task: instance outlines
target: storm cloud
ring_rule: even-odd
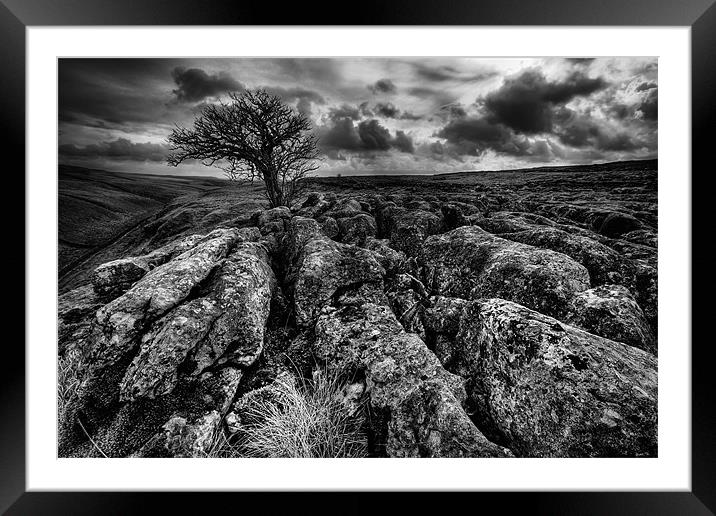
[[[658,117],[658,93],[656,89],[649,89],[649,92],[646,98],[642,101],[637,109],[645,120],[655,121]]]
[[[491,122],[503,124],[519,132],[530,134],[548,132],[552,129],[552,124],[555,106],[564,104],[578,96],[587,96],[607,86],[607,82],[599,77],[591,78],[578,71],[573,72],[562,81],[548,81],[540,70],[526,70],[515,77],[508,78],[501,87],[484,98],[484,104]]]
[[[344,104],[330,108],[329,113],[329,119],[336,120],[344,118],[348,118],[352,120],[359,120],[361,117],[361,108],[357,106],[351,106],[347,104]]]
[[[414,149],[412,139],[403,131],[397,131],[394,135],[377,120],[373,119],[364,120],[355,125],[350,117],[345,117],[334,121],[330,126],[321,126],[319,133],[319,143],[324,150],[352,151],[362,152],[369,151],[387,151],[394,148],[401,152],[413,153]]]
[[[597,121],[587,117],[570,112],[566,115],[561,115],[567,119],[555,130],[560,142],[572,147],[583,148],[588,147],[604,151],[626,151],[638,149],[644,145],[637,137],[625,131],[617,129],[606,123]]]
[[[163,168],[166,137],[175,125],[189,126],[207,105],[226,100],[230,92],[261,88],[279,96],[288,105],[308,118],[323,157],[318,174],[330,174],[345,170],[361,172],[410,169],[438,172],[553,163],[584,163],[656,157],[658,136],[658,64],[656,58],[516,58],[496,59],[433,57],[429,58],[303,58],[59,59],[59,92],[59,161],[111,169],[114,163],[122,164],[116,169],[170,173],[206,173],[199,163],[188,163],[177,168]]]
[[[180,102],[198,102],[210,97],[216,97],[226,92],[241,91],[245,90],[245,86],[225,72],[221,72],[214,74],[209,74],[204,70],[197,68],[186,69],[182,67],[176,67],[172,72],[172,77],[178,87],[172,91]]]
[[[477,156],[490,149],[499,152],[514,156],[525,156],[529,150],[529,144],[526,139],[517,137],[513,131],[503,125],[492,123],[485,118],[473,117],[461,117],[453,120],[436,133],[436,136],[443,138],[450,144],[457,153]]]
[[[462,70],[454,66],[437,64],[431,65],[419,62],[412,64],[415,75],[424,81],[441,83],[449,81],[482,81],[498,75],[496,71],[488,68],[486,64],[483,70],[471,71]]]

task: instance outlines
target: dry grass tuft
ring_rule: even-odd
[[[64,421],[66,410],[70,403],[77,395],[83,377],[85,366],[82,354],[77,347],[72,347],[67,349],[64,355],[58,358],[57,397],[58,409],[58,423]]]
[[[366,435],[363,430],[363,411],[353,409],[344,402],[341,394],[343,386],[336,377],[320,373],[312,381],[299,385],[295,382],[280,378],[276,382],[274,396],[259,399],[248,408],[245,415],[249,423],[242,427],[236,443],[230,444],[220,437],[216,444],[217,456],[226,456],[227,449],[233,450],[232,456],[255,457],[327,458],[344,457],[365,457],[368,451]]]

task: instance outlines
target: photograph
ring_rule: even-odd
[[[386,57],[58,58],[57,212],[57,457],[62,458],[658,458],[658,57]]]

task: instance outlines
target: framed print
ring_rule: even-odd
[[[330,19],[317,22],[295,8],[275,13],[221,4],[147,2],[139,10],[111,2],[5,2],[2,9],[5,70],[6,155],[20,161],[26,191],[25,348],[15,347],[17,367],[6,378],[3,507],[8,513],[138,511],[153,492],[264,492],[349,491],[355,505],[367,511],[375,491],[461,491],[466,496],[548,514],[573,511],[575,504],[588,504],[590,513],[635,512],[707,514],[714,510],[713,395],[708,347],[691,325],[704,305],[692,297],[693,225],[705,217],[692,195],[695,169],[704,167],[711,126],[715,9],[709,2],[583,6],[575,11],[554,0],[544,6],[460,3],[438,14],[419,4],[407,15],[383,5],[356,13],[347,26]],[[184,511],[202,502],[179,497]]]

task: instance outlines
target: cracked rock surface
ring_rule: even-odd
[[[302,385],[321,374],[335,375],[341,382],[340,397],[360,422],[370,457],[655,457],[657,452],[658,303],[656,177],[655,163],[635,163],[539,171],[400,177],[311,178],[306,193],[295,206],[265,209],[256,186],[233,185],[175,199],[142,225],[122,235],[62,278],[58,303],[58,352],[64,396],[60,412],[58,453],[63,457],[108,456],[117,457],[205,457],[213,454],[218,436],[231,441],[246,426],[248,409],[274,397],[280,384]]]

